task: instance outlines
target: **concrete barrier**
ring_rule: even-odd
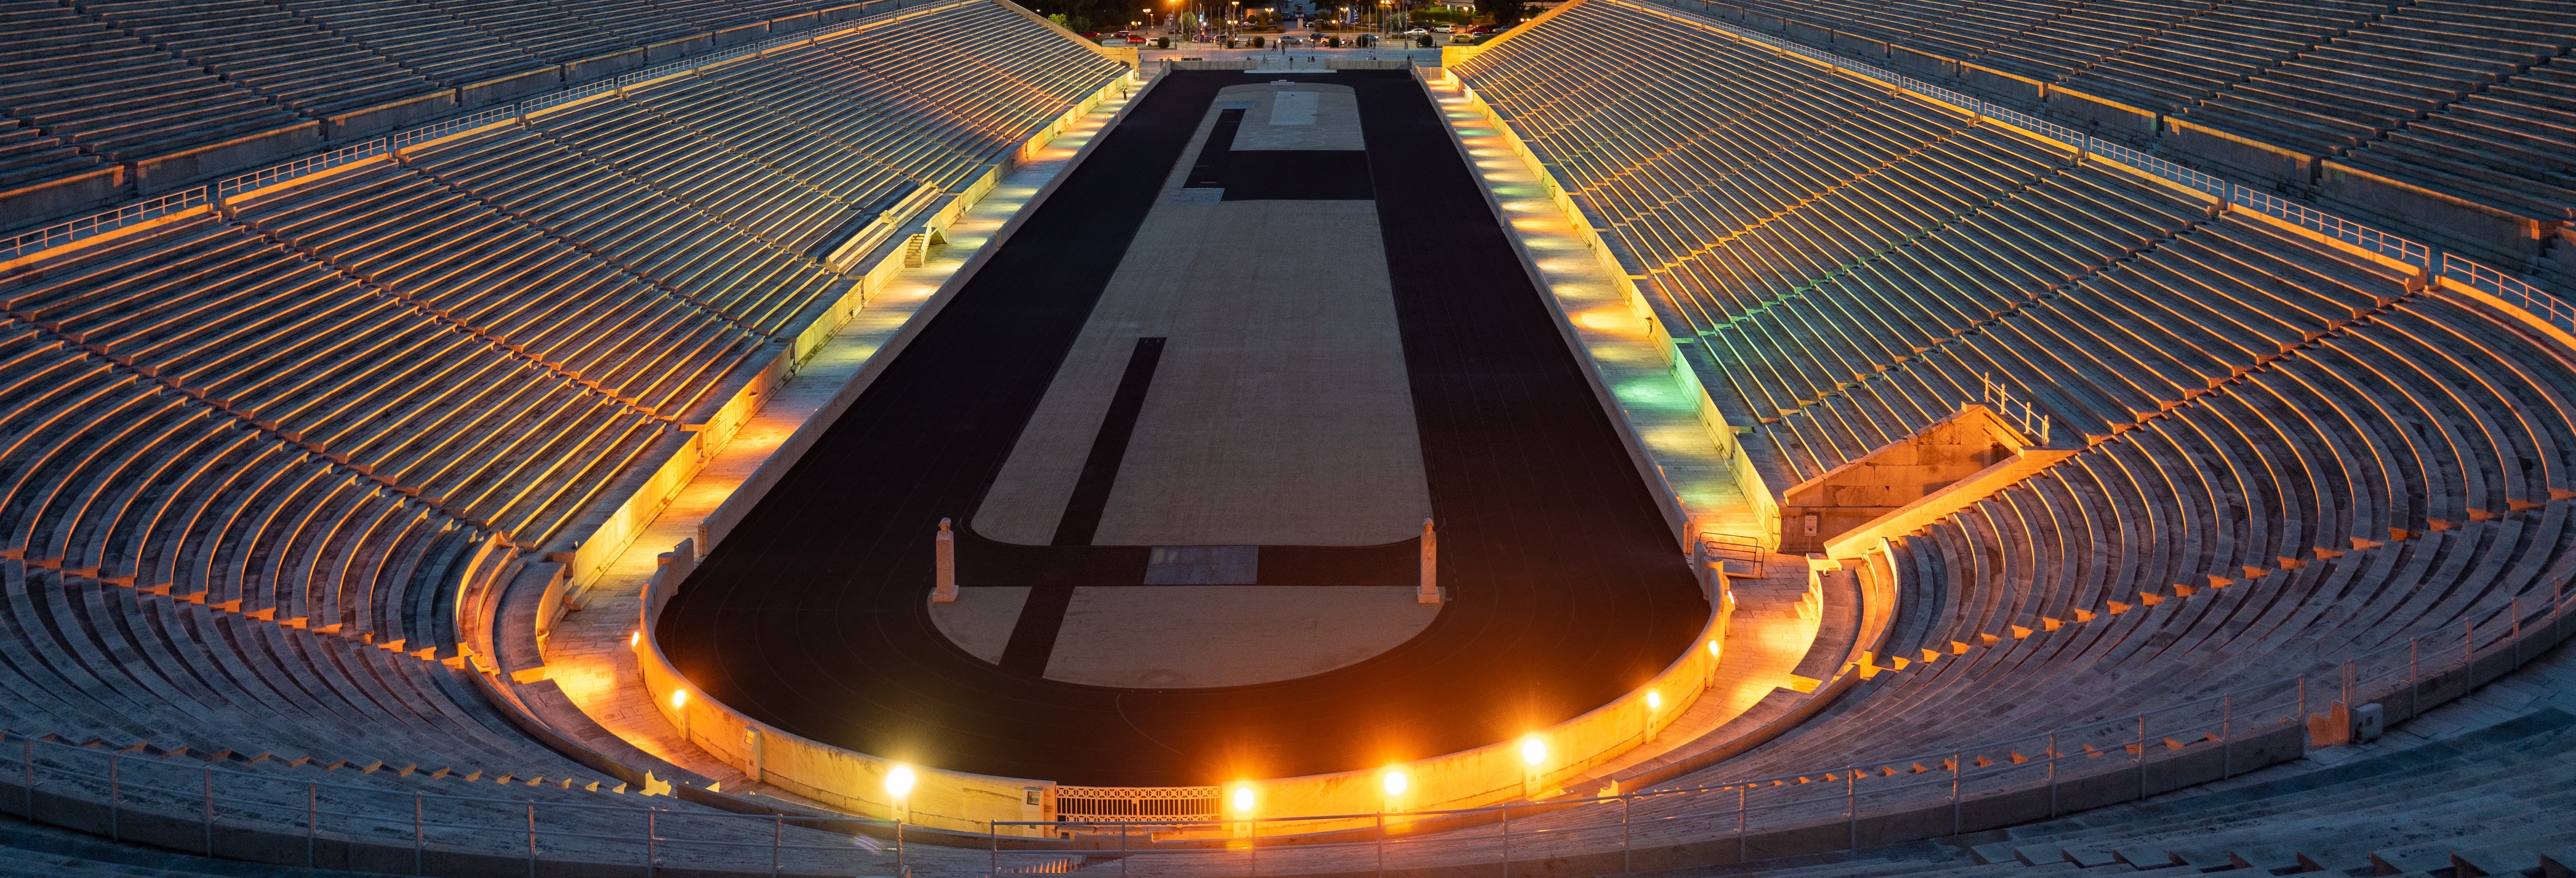
[[[11,216],[13,222],[39,222],[112,206],[132,194],[127,186],[128,168],[120,164],[108,164],[91,170],[55,179],[36,182],[0,193],[0,215]]]
[[[2317,165],[2320,200],[2378,222],[2403,223],[2425,230],[2440,243],[2474,257],[2517,266],[2530,262],[2568,224],[2568,217],[2544,218],[2532,217],[2393,178],[2331,158],[2323,158]]]
[[[2276,185],[2284,183],[2305,184],[2311,180],[2314,159],[2306,154],[2195,123],[2186,116],[2167,117],[2164,139],[2170,151],[2243,173],[2263,183]]]
[[[1838,47],[1858,53],[1865,60],[1883,60],[1890,56],[1890,44],[1879,39],[1839,30],[1830,31],[1831,42]]]
[[[2024,103],[2036,103],[2044,101],[2050,92],[2050,85],[2039,80],[1971,63],[1959,62],[1957,75],[1968,86]]]
[[[1960,73],[1960,62],[1901,45],[1890,46],[1889,57],[1890,63],[1901,70],[1919,75],[1943,78],[1957,78]]]
[[[2067,115],[2095,122],[2103,132],[2117,132],[2141,138],[2153,138],[2161,129],[2161,115],[2154,111],[2061,86],[2049,86],[2047,90],[2046,102],[2051,108]]]
[[[701,33],[650,44],[644,48],[648,62],[657,64],[678,59],[714,48],[712,35]]]
[[[578,60],[561,65],[561,80],[566,83],[578,83],[606,77],[647,66],[649,62],[646,48],[640,46],[628,49]]]
[[[247,135],[175,153],[140,158],[118,155],[110,158],[130,161],[137,195],[150,196],[188,187],[208,177],[282,161],[319,149],[323,142],[321,121],[308,121],[281,128]]]
[[[324,119],[324,137],[334,142],[343,142],[387,131],[435,121],[453,114],[458,109],[457,90],[443,89],[409,98],[333,115]]]
[[[561,67],[548,67],[468,84],[456,89],[459,108],[472,109],[505,103],[519,96],[555,89],[564,84]]]

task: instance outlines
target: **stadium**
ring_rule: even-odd
[[[1363,876],[2285,874],[2566,877],[2576,865],[2576,595],[2576,60],[2576,3],[2543,0],[1569,0],[1435,33],[1405,24],[1469,14],[1417,2],[1281,11],[1178,0],[1132,12],[1159,37],[1075,33],[1127,10],[1033,10],[1006,0],[4,0],[0,69],[0,875]]]

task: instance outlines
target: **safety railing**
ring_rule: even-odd
[[[2440,274],[2478,290],[2491,294],[2532,314],[2561,329],[2576,333],[2576,307],[2533,285],[2470,260],[2444,252],[2440,264]]]
[[[339,149],[221,181],[215,187],[218,198],[229,198],[235,195],[386,153],[388,146],[388,139],[381,138],[364,143]]]
[[[1106,818],[1146,818],[1192,820],[1214,819],[1220,815],[1218,805],[1222,788],[1214,786],[1164,787],[1090,787],[1058,785],[1055,790],[1056,813],[1075,819]]]
[[[2253,210],[2358,246],[2366,250],[2422,268],[2431,268],[2431,251],[2423,244],[2332,215],[2264,192],[2239,185],[2230,185],[2227,198],[2230,204]]]
[[[1941,834],[1946,805],[1948,835],[1970,828],[1965,806],[1981,797],[2006,793],[2035,795],[2051,818],[2109,798],[2141,798],[2175,788],[2177,774],[2161,770],[2185,757],[2214,780],[2263,767],[2257,736],[2305,735],[2315,709],[2350,703],[2375,689],[2418,686],[2436,671],[2459,667],[2519,639],[2525,623],[2558,620],[2565,603],[2563,593],[2510,601],[2478,624],[2465,623],[2452,636],[2416,638],[2344,661],[2322,676],[2299,675],[2124,716],[2013,738],[1719,783],[1466,809],[1403,809],[1400,783],[1390,783],[1387,810],[1358,814],[1263,816],[1248,808],[1216,820],[1102,819],[996,823],[987,853],[993,874],[1025,873],[1044,867],[1048,851],[1004,848],[1002,826],[1049,830],[1079,849],[1120,851],[1122,874],[1130,859],[1151,858],[1152,875],[1344,874],[1487,863],[1546,861],[1563,868],[1627,872],[1641,848],[1686,846],[1723,851],[1731,840],[1739,857],[1750,858],[1764,833],[1796,830],[1803,839],[1840,829],[1853,848],[1878,842],[1863,833],[1864,819],[1905,809],[1916,813],[1907,824]],[[1221,850],[1156,843],[1169,834],[1234,836]],[[2134,791],[2107,793],[2130,782]]]
[[[0,260],[9,260],[191,208],[207,205],[207,189],[198,187],[157,197],[103,212],[10,237],[6,250],[0,250]]]
[[[1759,540],[1752,537],[1703,530],[1696,535],[1695,549],[1702,563],[1714,560],[1748,563],[1759,565],[1761,561],[1761,548]]]
[[[613,796],[562,779],[499,777],[500,784],[547,788],[525,796],[448,795],[416,788],[465,783],[442,770],[435,776],[410,769],[343,767],[384,776],[379,786],[297,777],[323,770],[277,763],[271,772],[223,765],[227,757],[100,747],[14,733],[0,739],[0,807],[20,818],[217,857],[251,852],[278,865],[335,866],[353,859],[378,864],[376,871],[423,872],[432,859],[459,852],[490,858],[524,859],[534,875],[542,864],[566,862],[750,873],[898,874],[906,866],[902,823],[882,819],[733,813],[685,805],[628,805],[580,801]],[[268,836],[246,844],[234,840],[245,828]],[[372,848],[364,857],[347,852],[353,846]],[[301,857],[292,854],[295,837],[303,839]]]
[[[2173,162],[2150,155],[2125,145],[2088,137],[2088,152],[2117,164],[2124,165],[2219,199],[2227,198],[2230,184],[2212,175],[2190,169]]]
[[[2022,429],[2025,434],[2036,439],[2043,446],[2050,444],[2052,431],[2051,419],[2029,402],[2015,397],[2004,383],[1994,380],[1990,374],[1984,374],[1980,376],[1982,386],[1979,401]]]
[[[1059,819],[990,823],[984,852],[945,846],[906,852],[901,821],[720,812],[686,806],[653,807],[583,801],[575,780],[502,778],[546,789],[541,795],[449,796],[399,787],[440,782],[406,768],[372,784],[325,782],[284,764],[265,772],[224,764],[232,757],[102,747],[13,733],[0,738],[0,811],[124,840],[151,815],[149,843],[224,855],[227,833],[249,827],[269,835],[255,847],[275,861],[278,836],[305,838],[308,863],[319,845],[371,845],[379,860],[408,851],[414,864],[447,851],[526,859],[533,870],[548,862],[619,863],[735,872],[902,870],[936,857],[938,870],[1035,875],[1070,870],[1085,850],[1149,856],[1164,875],[1294,874],[1488,862],[1588,860],[1605,868],[1646,847],[1735,843],[1747,854],[1763,833],[1848,825],[1851,844],[1861,847],[1863,819],[1901,809],[1937,815],[1946,804],[1956,831],[1964,804],[1992,794],[2046,792],[2049,817],[2095,804],[2133,772],[2141,796],[2196,781],[2153,769],[2196,754],[2193,770],[2225,778],[2260,767],[2254,736],[2305,734],[2318,709],[2422,690],[2435,677],[2507,649],[2526,650],[2526,627],[2561,624],[2569,598],[2562,576],[2547,589],[2492,603],[2452,628],[2393,643],[2328,666],[2324,673],[2296,675],[2116,717],[2003,739],[1810,767],[1806,770],[1600,796],[1460,809],[1404,808],[1402,782],[1387,782],[1387,808],[1374,813],[1264,816],[1257,801],[1212,799],[1217,787],[1169,788],[1126,814],[1064,814],[1065,798],[1133,797],[1134,789],[1059,787]],[[1002,833],[1005,827],[1040,827],[1052,841]],[[2060,790],[2081,790],[2082,799],[2059,800]],[[1212,850],[1207,836],[1234,836]]]
[[[439,139],[454,134],[501,123],[516,117],[520,111],[516,105],[492,108],[398,134],[388,138],[389,147],[401,149]]]

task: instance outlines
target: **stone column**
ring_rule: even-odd
[[[931,599],[935,603],[956,602],[958,595],[955,573],[954,540],[950,519],[943,518],[940,522],[935,547],[936,583]]]
[[[1435,527],[1432,519],[1425,518],[1421,539],[1420,583],[1416,603],[1434,605],[1441,603],[1442,599],[1437,583],[1437,556]]]

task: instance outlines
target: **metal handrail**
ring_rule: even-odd
[[[2021,428],[2025,434],[2036,437],[2040,445],[2045,446],[2051,442],[2052,422],[2048,415],[2040,411],[2033,403],[2014,397],[2006,385],[1996,380],[1989,374],[1980,374],[1982,386],[1979,400]]]
[[[142,201],[13,236],[5,249],[0,249],[0,261],[13,259],[184,210],[207,204],[208,190],[204,187],[196,187]]]
[[[2421,268],[2431,268],[2431,251],[2426,245],[2244,186],[2230,184],[2227,197],[2230,204],[2248,208]]]
[[[1715,796],[1716,804],[1649,819],[1653,821],[1732,815],[1749,831],[1756,816],[1788,815],[1802,825],[1820,818],[1815,804],[1840,798],[1856,813],[1863,796],[1879,802],[1947,783],[1954,804],[1973,786],[2043,771],[2053,787],[2061,764],[2109,757],[2142,766],[2154,744],[2180,750],[2215,743],[2223,747],[2246,729],[2268,730],[2307,716],[2315,704],[2357,698],[2363,687],[2405,675],[2412,686],[2427,672],[2465,665],[2510,642],[2519,648],[2523,624],[2539,618],[2555,624],[2568,604],[2563,575],[2547,597],[2519,596],[2433,638],[2414,638],[2341,661],[2337,698],[2305,673],[2101,721],[1890,758],[1856,760],[1799,772],[1535,803],[1345,814],[1256,816],[1211,820],[1165,817],[993,822],[987,825],[998,864],[1000,827],[1189,827],[1347,823],[1360,820],[1418,822],[1433,818],[1491,816],[1508,820],[1512,809],[1558,813],[1586,804],[1620,804],[1628,830],[1627,812],[1640,804],[1689,806]],[[330,816],[413,830],[419,844],[429,829],[455,834],[536,835],[520,817],[570,812],[637,819],[711,820],[773,825],[772,851],[847,851],[845,844],[788,844],[779,833],[789,823],[817,832],[822,824],[901,832],[902,822],[872,818],[765,815],[494,797],[415,793],[291,778],[115,751],[18,734],[19,748],[0,747],[0,758],[16,757],[29,810],[41,783],[68,781],[106,789],[112,810],[128,807],[126,794],[157,794],[176,802],[203,802],[210,833],[214,814],[224,802],[266,812],[308,809],[325,790],[376,800],[373,813],[330,812]],[[544,837],[642,841],[653,844],[757,848],[762,842],[660,832],[648,839],[626,833],[543,830]],[[106,774],[43,765],[35,758],[39,744],[48,752],[107,758]],[[304,795],[301,800],[240,793],[218,796],[217,777]],[[205,778],[196,790],[126,779],[131,770]],[[425,816],[430,803],[450,804],[460,814],[433,820]],[[1614,824],[1527,829],[1565,834]],[[287,828],[319,833],[319,823],[271,821]],[[392,816],[403,799],[411,800],[413,820]],[[477,807],[493,820],[470,822]],[[531,863],[548,859],[531,846]],[[1329,846],[1298,842],[1300,850]],[[238,822],[242,807],[224,818]]]

